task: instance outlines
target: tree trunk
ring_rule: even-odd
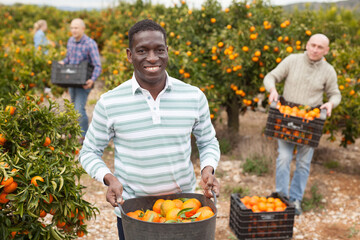
[[[239,106],[238,101],[236,97],[232,97],[227,103],[226,108],[226,110],[228,118],[227,127],[228,125],[228,131],[230,132],[234,132],[238,133],[239,129]]]

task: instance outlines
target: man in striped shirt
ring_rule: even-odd
[[[86,81],[86,85],[79,87],[70,87],[69,92],[71,100],[74,104],[75,109],[79,112],[81,116],[79,121],[82,132],[82,137],[80,140],[81,144],[88,129],[88,119],[85,108],[88,96],[96,80],[100,75],[102,70],[101,65],[99,51],[96,42],[85,34],[85,24],[82,19],[76,18],[70,23],[70,28],[72,35],[68,41],[67,46],[67,53],[65,59],[64,59],[58,63],[63,64],[79,64],[83,61],[86,61],[95,67],[94,68],[91,78]]]
[[[166,31],[160,26],[151,20],[144,20],[135,24],[129,31],[129,47],[127,51],[128,60],[134,65],[134,73],[132,78],[114,89],[102,95],[95,107],[92,120],[80,154],[80,161],[85,170],[93,177],[108,186],[106,198],[113,207],[127,199],[141,196],[169,194],[185,192],[190,193],[195,191],[196,179],[193,166],[190,159],[191,151],[191,133],[195,136],[200,156],[201,178],[200,185],[204,190],[204,196],[212,197],[211,189],[218,195],[220,186],[214,175],[220,156],[219,144],[215,136],[215,131],[211,122],[207,99],[200,89],[169,76],[165,70],[168,62],[168,48],[166,44]],[[110,139],[113,139],[115,147],[115,170],[113,174],[101,158],[102,154]],[[119,236],[122,240],[122,225],[119,211],[116,207],[115,212],[118,217]]]

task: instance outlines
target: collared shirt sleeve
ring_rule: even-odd
[[[92,121],[87,132],[86,137],[84,141],[83,146],[80,152],[80,162],[85,171],[93,178],[100,182],[104,184],[104,176],[109,173],[112,174],[110,170],[102,159],[102,155],[110,140],[114,136],[113,131],[111,127],[109,127],[109,122],[106,111],[105,107],[102,103],[101,97],[94,109]]]
[[[199,115],[198,121],[194,125],[193,129],[193,133],[196,139],[196,143],[199,151],[200,161],[200,166],[201,170],[207,166],[212,166],[215,172],[218,165],[220,158],[220,152],[219,143],[216,137],[216,133],[211,121],[209,108],[207,99],[203,92],[199,89],[198,111]]]
[[[94,67],[94,70],[92,74],[91,78],[94,82],[100,75],[102,70],[101,65],[100,56],[99,52],[98,47],[95,41],[90,41],[89,52],[90,58],[92,63]]]

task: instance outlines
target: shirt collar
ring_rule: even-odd
[[[134,96],[137,91],[141,91],[142,88],[141,87],[135,77],[135,76],[134,72],[131,80],[132,82],[132,93]],[[166,75],[166,81],[164,89],[169,89],[170,91],[173,85],[172,80],[172,78],[168,75],[167,71],[165,71]]]
[[[73,42],[78,43],[84,43],[85,39],[86,39],[86,35],[84,33],[83,35],[80,40],[81,41],[76,41],[76,40],[73,36]]]
[[[319,65],[324,61],[324,57],[323,57],[319,60],[318,61],[314,61],[310,60],[307,54],[307,51],[305,51],[304,54],[306,62],[310,64],[311,65],[315,65],[315,66]]]

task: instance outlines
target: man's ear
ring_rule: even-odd
[[[132,62],[132,53],[130,49],[128,48],[126,49],[127,57],[128,60],[131,64]]]

